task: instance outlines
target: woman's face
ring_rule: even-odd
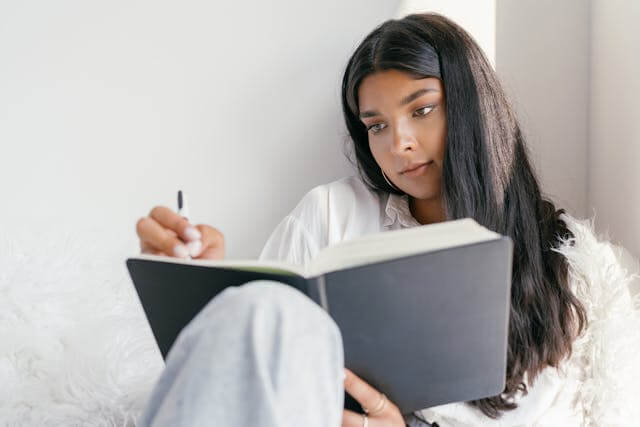
[[[440,79],[433,77],[416,79],[408,73],[396,70],[388,70],[371,74],[364,78],[359,87],[358,100],[361,120],[368,130],[368,140],[371,151],[376,161],[390,181],[397,187],[417,199],[427,199],[440,198],[442,170],[446,139],[446,114],[444,90]],[[406,168],[424,165],[412,172],[405,172]]]

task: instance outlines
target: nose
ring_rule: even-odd
[[[408,124],[403,123],[399,123],[393,127],[393,137],[392,146],[391,150],[397,153],[401,153],[410,150],[415,150],[417,144],[417,140],[414,133],[412,129]]]

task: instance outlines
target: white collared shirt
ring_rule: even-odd
[[[373,191],[357,176],[349,176],[327,184],[317,186],[308,192],[289,214],[279,223],[267,241],[260,255],[260,260],[275,260],[304,265],[314,257],[322,248],[366,234],[421,225],[410,213],[407,195],[400,196],[388,193],[380,195]]]

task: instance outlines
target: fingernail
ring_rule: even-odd
[[[185,234],[188,239],[191,240],[199,240],[201,237],[201,233],[194,227],[190,226],[185,230]]]
[[[202,248],[202,244],[200,240],[194,240],[196,241],[192,241],[187,244],[187,247],[191,256],[193,257],[198,256]]]
[[[174,247],[174,255],[180,258],[185,258],[189,255],[189,251],[187,249],[184,245],[179,244]]]

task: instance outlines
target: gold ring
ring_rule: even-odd
[[[373,416],[374,416],[382,412],[386,408],[387,400],[387,399],[384,393],[381,393],[380,400],[375,409],[367,412],[369,414]]]

